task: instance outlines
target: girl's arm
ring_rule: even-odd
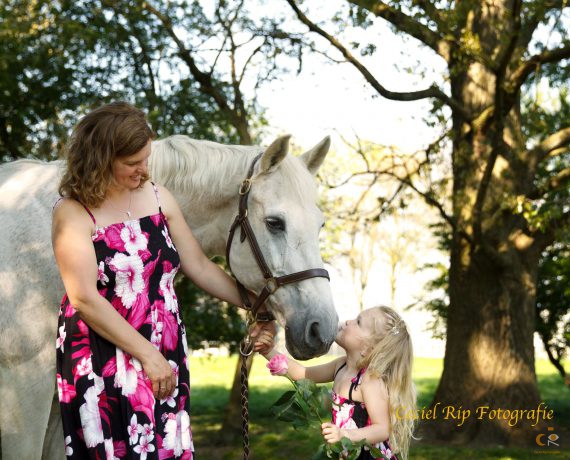
[[[154,396],[161,399],[175,391],[176,379],[169,364],[162,354],[144,337],[125,320],[117,311],[97,290],[98,267],[91,237],[93,225],[82,206],[73,200],[64,200],[54,211],[52,223],[52,244],[54,253],[69,301],[84,322],[98,334],[140,361],[147,375],[151,379]]]
[[[389,436],[390,421],[389,406],[389,398],[387,389],[383,381],[379,378],[365,374],[361,384],[361,390],[364,402],[371,421],[371,425],[366,427],[355,429],[349,429],[339,428],[331,423],[324,423],[322,426],[323,437],[330,443],[334,443],[345,437],[354,442],[365,439],[370,444],[375,444],[386,440]]]
[[[287,374],[292,380],[309,379],[317,383],[324,383],[333,381],[335,371],[346,358],[345,357],[341,357],[327,363],[315,366],[306,367],[289,357],[287,357],[288,370]],[[263,354],[267,360],[271,360],[276,355],[280,353],[274,349],[270,349],[270,352]],[[266,338],[266,333],[261,333],[259,340],[262,341],[265,336]]]

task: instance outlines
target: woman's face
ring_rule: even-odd
[[[123,157],[116,158],[112,164],[112,172],[116,185],[120,188],[135,189],[140,186],[141,179],[144,174],[148,174],[148,162],[151,152],[151,140],[149,140],[145,146],[139,151],[132,155]]]

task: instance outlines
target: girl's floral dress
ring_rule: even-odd
[[[78,459],[161,459],[180,458],[188,460],[193,458],[193,445],[190,423],[190,397],[186,334],[179,312],[173,281],[180,264],[178,253],[170,237],[167,221],[158,203],[158,214],[98,228],[92,238],[98,265],[97,289],[129,323],[161,351],[172,367],[177,378],[177,387],[172,395],[162,400],[155,400],[150,382],[139,361],[100,336],[84,323],[65,295],[62,301],[59,316],[57,339],[57,381],[67,457]],[[85,208],[95,223],[92,213]],[[158,192],[153,183],[157,201]]]
[[[365,406],[364,402],[354,401],[352,398],[352,392],[360,384],[366,368],[359,370],[356,376],[351,379],[351,384],[348,398],[338,395],[333,389],[332,394],[332,423],[340,428],[351,429],[363,428],[372,424]],[[398,457],[392,452],[388,438],[386,440],[377,444],[376,447],[381,450],[382,454],[389,460],[398,460]],[[364,448],[359,456],[357,460],[370,460],[374,458],[368,449]],[[336,372],[335,377],[338,373],[346,364],[345,362]]]

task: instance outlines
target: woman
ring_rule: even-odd
[[[73,131],[67,150],[67,167],[60,184],[61,199],[54,208],[52,228],[53,249],[66,291],[60,310],[57,340],[57,377],[67,456],[74,458],[153,458],[194,458],[190,423],[189,384],[186,337],[173,286],[173,278],[179,268],[201,288],[220,299],[239,305],[241,301],[234,280],[205,256],[187,224],[176,202],[166,189],[149,181],[147,167],[153,134],[142,112],[127,103],[117,102],[100,107],[83,117]]]

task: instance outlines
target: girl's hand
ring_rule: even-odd
[[[266,330],[262,330],[255,340],[254,347],[254,351],[258,352],[264,356],[268,354],[273,350],[274,346],[274,331]]]
[[[155,349],[141,362],[143,368],[151,382],[153,393],[156,399],[161,400],[173,394],[176,387],[176,377],[169,363],[159,351]]]
[[[323,437],[329,444],[333,444],[339,441],[346,436],[345,430],[341,429],[335,425],[329,422],[326,422],[321,425]]]

